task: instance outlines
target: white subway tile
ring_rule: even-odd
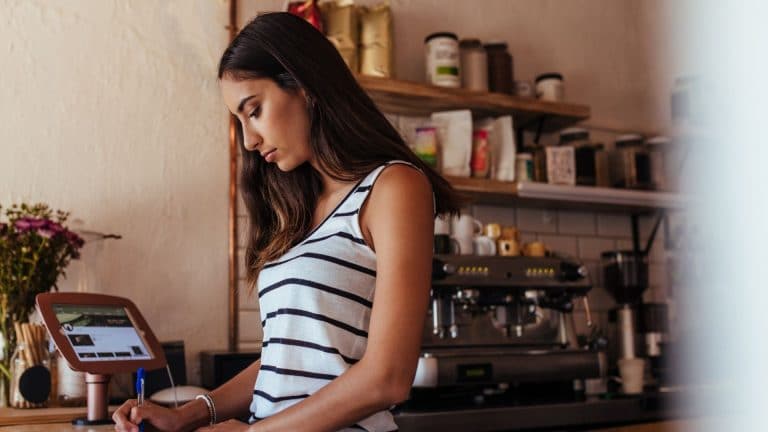
[[[484,224],[494,223],[498,223],[504,226],[516,226],[515,207],[505,206],[475,205],[472,208],[472,213],[474,217]]]
[[[592,235],[596,233],[596,219],[594,213],[586,212],[566,211],[562,210],[558,212],[558,233],[563,234],[571,234]]]
[[[257,311],[248,310],[248,311],[239,311],[239,342],[258,342],[263,340],[263,332],[259,312]]]
[[[600,260],[602,252],[616,249],[616,243],[613,239],[593,237],[580,237],[578,240],[578,256],[583,260]]]
[[[597,213],[597,227],[599,236],[622,237],[632,236],[631,225],[631,220],[629,214],[599,213]]]
[[[520,244],[521,248],[524,244],[531,242],[537,241],[538,237],[536,233],[535,232],[521,231],[519,233],[519,238],[521,245]]]
[[[516,219],[519,230],[532,231],[542,233],[557,233],[557,213],[555,210],[541,209],[517,208]]]
[[[539,235],[539,240],[543,242],[548,250],[575,257],[578,255],[577,241],[575,237],[551,235]]]

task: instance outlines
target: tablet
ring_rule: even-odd
[[[141,367],[149,370],[164,367],[166,360],[160,344],[135,305],[126,298],[99,294],[81,293],[46,293],[36,296],[37,307],[56,346],[72,369],[93,374],[109,375],[124,372],[132,372]]]

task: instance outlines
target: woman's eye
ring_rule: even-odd
[[[249,115],[249,117],[254,118],[258,117],[261,111],[261,108],[262,107],[258,106],[254,108]]]

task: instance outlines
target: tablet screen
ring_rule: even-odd
[[[102,361],[148,360],[154,358],[139,334],[125,307],[108,305],[53,304],[52,308],[63,332],[81,362]]]

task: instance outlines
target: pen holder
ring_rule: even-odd
[[[21,324],[15,322],[15,329],[17,337],[17,345],[10,362],[10,373],[9,406],[16,408],[38,408],[47,406],[51,393],[52,384],[51,375],[51,362],[50,355],[46,347],[45,329],[41,326],[27,323]]]
[[[23,343],[18,345],[11,362],[11,376],[9,400],[9,406],[16,408],[40,408],[48,406],[51,390],[50,360],[45,349],[38,352],[45,354],[44,358],[35,357],[30,353],[34,351]]]

